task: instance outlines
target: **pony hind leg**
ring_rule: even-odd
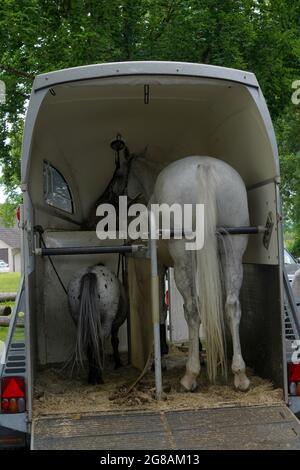
[[[113,350],[113,354],[115,365],[115,369],[117,369],[121,367],[123,365],[120,358],[119,349],[119,343],[118,332],[119,328],[114,328],[113,326],[111,333],[111,342]]]
[[[244,250],[245,240],[236,238],[231,240],[223,240],[223,250],[221,250],[221,257],[225,278],[225,289],[226,293],[225,308],[225,312],[232,338],[233,353],[232,366],[232,371],[234,375],[234,384],[235,388],[241,391],[247,391],[249,387],[250,382],[246,374],[246,368],[241,349],[239,330],[241,315],[241,308],[239,299],[239,295],[243,277],[242,257]]]
[[[124,287],[120,282],[120,294],[117,312],[114,318],[111,326],[111,343],[113,350],[113,354],[115,365],[115,369],[122,367],[122,363],[120,358],[119,349],[119,342],[118,333],[121,326],[125,321],[128,317],[129,309],[129,305],[128,298]],[[107,328],[109,332],[110,328]]]
[[[104,383],[102,374],[102,370],[96,364],[95,358],[91,348],[89,346],[87,349],[87,354],[89,370],[88,375],[88,383],[92,385],[97,385],[102,384]]]

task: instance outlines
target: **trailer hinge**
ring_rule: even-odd
[[[280,185],[281,183],[281,177],[279,176],[275,176],[274,180],[277,185]]]

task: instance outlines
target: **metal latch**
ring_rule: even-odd
[[[268,249],[270,244],[271,237],[274,225],[273,216],[272,217],[272,212],[269,212],[265,226],[265,230],[263,238],[263,244],[266,249]]]

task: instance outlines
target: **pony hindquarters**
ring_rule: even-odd
[[[104,339],[102,327],[102,322],[100,308],[99,295],[97,283],[97,278],[96,274],[92,272],[88,272],[82,276],[80,286],[80,297],[79,314],[77,324],[76,351],[76,361],[83,366],[84,357],[84,353],[87,355],[89,366],[88,382],[94,384],[103,383],[102,374],[104,362]]]

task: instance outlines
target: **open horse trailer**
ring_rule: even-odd
[[[299,325],[289,287],[285,286],[280,198],[280,171],[275,135],[264,97],[254,74],[238,70],[199,64],[151,61],[99,64],[62,70],[37,76],[34,82],[26,119],[22,153],[22,180],[23,202],[21,213],[23,268],[21,285],[1,362],[1,389],[3,406],[0,415],[0,445],[21,446],[25,436],[33,449],[106,449],[269,448],[300,448],[300,424],[289,408],[285,329],[284,290],[289,301],[294,338],[299,338]],[[83,226],[94,203],[105,190],[115,170],[115,160],[110,144],[117,134],[122,135],[131,151],[137,152],[147,145],[150,157],[158,161],[170,162],[189,155],[208,155],[224,160],[239,172],[247,187],[250,216],[249,243],[243,259],[244,277],[241,293],[242,317],[240,328],[242,349],[246,364],[261,378],[269,380],[279,393],[277,402],[242,404],[230,400],[210,407],[195,405],[193,393],[184,395],[184,407],[159,408],[135,410],[114,408],[113,402],[108,410],[97,411],[92,404],[81,412],[74,404],[59,411],[53,407],[40,415],[36,411],[35,389],[41,369],[65,363],[69,356],[75,334],[64,289],[75,270],[101,261],[117,271],[119,252],[126,251],[128,286],[130,301],[130,323],[120,333],[120,349],[130,353],[132,363],[142,371],[152,342],[151,301],[155,311],[158,292],[150,288],[151,271],[155,275],[156,249],[152,245],[147,253],[132,253],[133,247],[122,247],[120,241],[100,241],[93,230],[84,230]],[[24,341],[16,337],[17,319],[20,312],[24,313]],[[161,391],[161,374],[160,361],[156,354],[156,391],[159,398]],[[155,336],[156,353],[160,342]],[[13,400],[14,407],[9,409],[9,400]]]

